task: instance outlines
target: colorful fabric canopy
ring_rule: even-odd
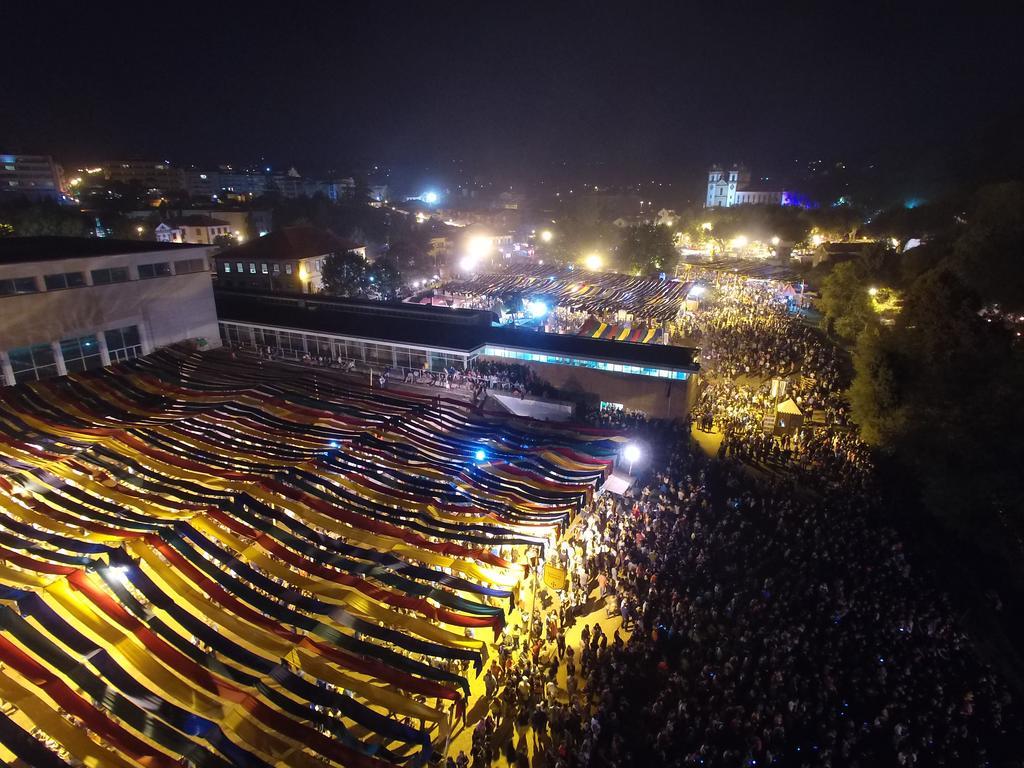
[[[358,388],[318,375],[231,359],[219,352],[203,356],[168,350],[125,366],[11,388],[0,392],[0,664],[0,696],[7,705],[0,720],[0,754],[32,765],[177,766],[183,758],[198,766],[423,765],[449,733],[452,718],[463,712],[469,674],[478,673],[523,571],[524,548],[547,546],[608,473],[621,438],[602,429],[482,417],[461,402]]]

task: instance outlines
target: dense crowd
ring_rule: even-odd
[[[647,424],[641,430],[655,453],[647,480],[624,497],[601,496],[554,555],[572,576],[562,598],[537,615],[532,636],[508,635],[485,678],[491,708],[474,726],[473,751],[460,757],[472,765],[619,766],[841,766],[1023,766],[1019,713],[1004,683],[975,655],[946,598],[915,572],[895,532],[874,519],[875,501],[869,492],[840,487],[808,500],[787,480],[759,484],[734,459],[706,459],[689,448],[684,425]],[[579,645],[566,644],[565,633],[597,599],[621,618],[621,631],[585,625]]]
[[[641,437],[650,455],[644,478],[623,497],[601,495],[549,556],[570,575],[559,595],[543,595],[529,633],[508,633],[484,681],[490,706],[473,727],[472,748],[449,759],[449,766],[528,765],[561,768],[647,765],[737,768],[751,766],[1024,766],[1024,741],[1020,713],[1006,685],[980,657],[959,625],[948,598],[913,564],[896,532],[881,519],[867,454],[846,419],[838,358],[827,342],[798,322],[758,284],[739,284],[725,291],[686,332],[701,337],[710,382],[694,412],[695,427],[723,431],[722,449],[711,459],[690,447],[688,424],[648,423],[641,415],[619,410],[589,414],[593,424],[624,427]],[[806,414],[823,413],[823,424],[774,437],[763,428],[777,401],[763,377],[792,373],[787,392]],[[767,476],[749,472],[751,462],[779,468]]]

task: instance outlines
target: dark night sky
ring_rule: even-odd
[[[961,155],[966,144],[984,145],[991,161],[993,136],[1014,137],[1021,129],[999,132],[1020,110],[1023,89],[1018,47],[1022,13],[983,16],[983,3],[947,13],[926,5],[817,2],[787,8],[767,3],[543,3],[387,3],[372,0],[360,3],[77,3],[58,13],[51,4],[19,2],[5,12],[0,60],[5,74],[0,104],[0,148],[51,153],[68,162],[117,157],[161,157],[176,163],[257,160],[321,169],[363,160],[444,168],[455,159],[479,170],[545,176],[562,163],[585,174],[601,163],[608,178],[672,177],[716,161],[744,160],[753,167],[785,171],[799,157],[932,165]]]

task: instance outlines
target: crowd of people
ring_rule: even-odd
[[[836,485],[809,499],[791,477],[758,482],[734,458],[708,458],[690,448],[685,425],[641,422],[635,415],[625,415],[653,451],[646,479],[623,497],[600,496],[552,556],[572,575],[560,601],[544,595],[531,633],[509,632],[485,677],[487,710],[473,725],[472,749],[450,758],[455,765],[623,766],[641,765],[688,766],[1020,766],[1024,754],[1019,712],[1005,684],[975,653],[946,598],[913,565],[895,531],[875,519],[872,491]],[[614,610],[619,619],[609,629],[589,622]],[[565,638],[583,622],[576,644]]]
[[[484,679],[488,706],[472,723],[472,745],[448,758],[449,768],[488,765],[615,768],[638,765],[740,768],[759,766],[1024,766],[1024,732],[1019,708],[1005,682],[982,658],[956,618],[953,605],[884,519],[868,456],[845,416],[840,359],[828,343],[787,314],[785,307],[756,283],[727,288],[686,333],[700,338],[709,383],[693,413],[694,427],[724,432],[720,454],[708,458],[688,440],[691,425],[648,421],[640,414],[608,409],[588,415],[594,425],[625,427],[642,440],[649,458],[639,481],[623,496],[602,495],[587,509],[549,558],[570,575],[562,592],[542,595],[536,616],[523,620],[530,630],[509,632]],[[764,378],[792,373],[786,393],[805,413],[822,412],[824,424],[776,437],[765,431],[764,419],[777,402]],[[749,463],[776,464],[778,472],[751,473]]]

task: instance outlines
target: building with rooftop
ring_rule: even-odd
[[[215,256],[217,282],[219,287],[287,293],[319,293],[323,288],[323,269],[327,258],[333,254],[355,253],[366,259],[365,245],[340,238],[329,231],[308,226],[286,227],[240,245],[218,252]]]
[[[235,237],[237,232],[227,220],[204,214],[192,214],[160,223],[154,230],[157,242],[170,243],[208,245],[213,245],[218,237],[228,236]]]
[[[722,207],[729,207],[748,204],[783,205],[788,204],[788,194],[780,185],[770,184],[764,181],[752,181],[748,170],[742,166],[734,166],[728,170],[716,165],[709,170],[707,194],[705,208]]]
[[[35,237],[0,239],[0,381],[7,385],[100,367],[149,353],[157,348],[192,339],[202,346],[219,346],[219,336],[209,268],[209,247],[91,238]]]
[[[681,418],[687,413],[695,393],[694,381],[699,369],[693,348],[622,342],[496,326],[493,313],[479,310],[441,308],[408,303],[386,303],[319,296],[257,294],[217,289],[216,298],[222,343],[244,349],[269,350],[278,358],[298,360],[316,358],[342,365],[350,363],[376,370],[465,370],[479,360],[522,364],[560,391],[592,402],[641,411],[658,418]]]
[[[64,181],[62,169],[47,155],[32,155],[0,153],[0,197],[26,197],[33,200],[47,199],[60,200],[64,195]]]

